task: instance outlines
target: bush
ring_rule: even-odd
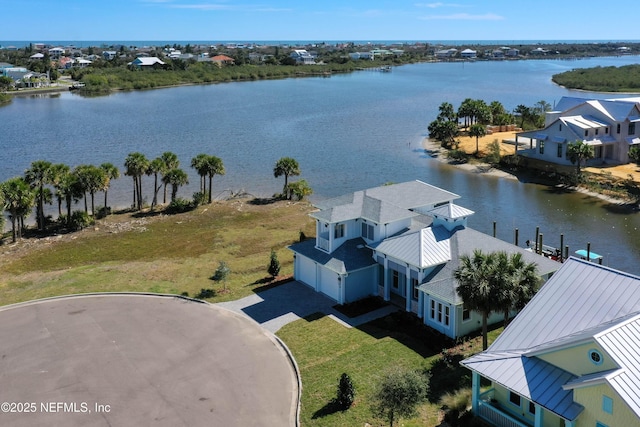
[[[381,380],[373,397],[373,411],[378,415],[387,419],[392,427],[395,420],[400,417],[409,417],[415,415],[417,405],[426,399],[429,387],[429,380],[425,375],[415,371],[404,371],[396,366],[386,373]]]
[[[202,288],[200,291],[194,298],[199,299],[203,299],[212,298],[216,296],[216,291],[212,289],[206,289]],[[187,295],[185,296],[188,296],[188,292]]]
[[[71,216],[68,226],[72,231],[78,231],[83,229],[93,224],[93,220],[89,214],[83,211],[74,211]]]
[[[460,163],[467,163],[469,159],[470,155],[465,152],[465,151],[458,149],[453,149],[446,152],[446,157],[450,160]]]
[[[483,160],[493,166],[499,165],[501,158],[501,154],[500,145],[497,139],[487,145],[488,151]]]
[[[167,208],[166,207],[166,212],[170,214],[181,213],[189,211],[193,209],[194,207],[193,203],[183,198],[176,198],[175,200],[171,201]]]
[[[268,273],[271,277],[275,277],[279,274],[281,267],[276,253],[272,248],[270,258],[270,262],[268,268]]]
[[[337,392],[337,396],[335,401],[341,410],[346,410],[350,408],[353,403],[355,396],[355,389],[351,379],[348,374],[344,373],[340,376]]]
[[[208,194],[205,192],[195,192],[193,195],[193,206],[194,208],[207,203],[208,201]]]

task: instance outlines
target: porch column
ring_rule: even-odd
[[[386,257],[384,260],[384,273],[383,271],[384,278],[383,276],[384,282],[384,300],[389,302],[390,298],[390,287],[388,273],[388,261]]]
[[[339,275],[338,278],[339,291],[338,296],[338,305],[339,303],[341,305],[345,303],[346,283],[346,276],[343,275]]]
[[[544,425],[544,411],[543,407],[537,404],[534,404],[535,408],[535,427],[543,427]]]
[[[410,269],[408,266],[405,271],[405,281],[406,295],[406,299],[405,308],[407,312],[411,312],[412,291],[411,286]]]
[[[480,375],[476,372],[472,370],[472,411],[476,416],[478,413],[479,404],[480,386]]]
[[[424,293],[421,291],[419,291],[418,296],[418,312],[417,314],[418,318],[422,319],[424,315]]]

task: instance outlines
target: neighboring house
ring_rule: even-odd
[[[578,140],[593,147],[595,156],[586,164],[621,163],[629,163],[628,153],[632,146],[640,144],[640,97],[602,100],[568,97],[563,97],[552,111],[546,113],[545,128],[537,130],[517,133],[516,142],[528,141],[529,149],[519,150],[519,154],[563,165],[571,165],[567,152],[567,145]]]
[[[308,65],[315,64],[315,57],[307,51],[303,49],[295,49],[290,53],[290,57],[294,59],[298,65],[299,64]]]
[[[359,59],[368,60],[374,60],[374,55],[373,53],[369,51],[370,52],[355,52],[349,53],[349,57],[353,60],[361,60]]]
[[[44,54],[40,53],[36,53],[32,55],[28,58],[35,60],[40,60],[44,59]]]
[[[156,57],[138,57],[133,61],[127,64],[137,68],[151,68],[156,65],[165,65],[165,63]]]
[[[379,295],[415,314],[427,325],[452,338],[465,335],[480,328],[481,314],[467,310],[456,291],[457,283],[453,276],[462,255],[472,256],[474,249],[480,249],[486,253],[494,251],[521,252],[526,262],[537,262],[539,275],[546,280],[561,264],[467,227],[467,219],[474,212],[453,203],[458,195],[417,180],[409,182],[378,187],[327,200],[316,204],[318,210],[309,215],[316,220],[316,238],[289,246],[294,253],[294,278],[342,304],[352,302],[368,296]],[[489,323],[503,321],[503,314],[496,313],[489,319]]]
[[[213,57],[212,56],[211,61],[221,65],[233,65],[234,61],[234,59],[225,55],[217,55]]]
[[[457,54],[458,50],[454,48],[450,48],[450,49],[439,50],[435,52],[435,54],[436,58],[440,59],[444,59],[453,58]]]
[[[470,49],[467,48],[460,52],[460,54],[461,58],[470,59],[475,59],[477,56],[477,51]]]
[[[116,58],[117,54],[117,52],[115,51],[103,51],[102,54],[103,59],[108,60],[112,60]]]
[[[73,61],[73,65],[71,66],[78,68],[85,68],[92,64],[92,61],[86,59],[80,58],[78,58]]]
[[[510,57],[518,57],[520,53],[519,49],[515,48],[508,48],[505,52],[505,56]]]
[[[498,338],[485,351],[460,362],[472,371],[472,407],[475,414],[497,426],[532,426],[611,427],[640,425],[640,277],[571,257],[541,289]],[[491,386],[487,390],[479,388],[481,377],[491,381]]]
[[[51,59],[58,59],[65,54],[65,49],[61,47],[55,47],[48,50]]]

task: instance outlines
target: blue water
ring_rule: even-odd
[[[281,191],[283,180],[273,178],[273,164],[284,155],[298,159],[303,176],[314,190],[313,201],[391,182],[421,179],[461,195],[460,204],[476,211],[469,224],[490,234],[493,221],[498,222],[498,237],[512,241],[515,227],[520,230],[520,243],[533,237],[536,226],[540,226],[547,244],[558,245],[560,232],[565,234],[565,242],[573,251],[592,243],[592,250],[605,256],[606,264],[640,274],[638,231],[640,227],[640,215],[623,214],[597,200],[581,195],[558,195],[541,186],[488,177],[479,177],[438,162],[425,155],[421,142],[442,101],[452,103],[456,108],[466,98],[501,101],[509,111],[520,104],[531,106],[542,99],[552,105],[564,95],[606,98],[612,95],[573,92],[552,84],[550,80],[552,74],[573,68],[640,63],[639,58],[628,56],[571,61],[553,60],[417,64],[395,67],[391,73],[364,71],[324,78],[307,78],[218,84],[121,93],[90,99],[69,92],[50,97],[20,97],[0,110],[0,181],[23,173],[32,161],[40,159],[72,165],[111,162],[122,168],[126,154],[139,150],[151,159],[168,150],[176,153],[190,176],[190,186],[180,189],[179,196],[188,197],[198,189],[198,177],[189,166],[191,158],[202,152],[221,157],[228,173],[214,178],[214,196],[242,189],[261,197]],[[131,203],[131,179],[124,177],[114,182],[110,195],[111,204],[125,206]],[[146,180],[142,190],[151,201],[151,179]]]

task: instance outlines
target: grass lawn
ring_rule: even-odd
[[[435,426],[439,424],[440,406],[438,402],[443,394],[464,387],[470,387],[470,372],[457,363],[464,357],[481,350],[481,337],[472,338],[457,345],[421,326],[414,316],[404,313],[398,313],[356,328],[346,328],[326,316],[314,315],[285,326],[277,334],[290,348],[299,366],[303,384],[302,397],[301,424],[305,426],[362,426],[368,423],[373,426],[387,425],[384,420],[378,419],[373,415],[370,404],[372,395],[382,373],[390,366],[400,366],[405,368],[431,372],[429,400],[419,408],[419,415],[412,419],[401,419],[401,426]],[[336,411],[330,401],[335,397],[339,377],[344,372],[350,376],[356,389],[356,398],[353,406],[347,411]],[[442,357],[443,348],[450,348],[448,361]],[[493,330],[490,336],[490,342],[497,336],[500,330]]]

